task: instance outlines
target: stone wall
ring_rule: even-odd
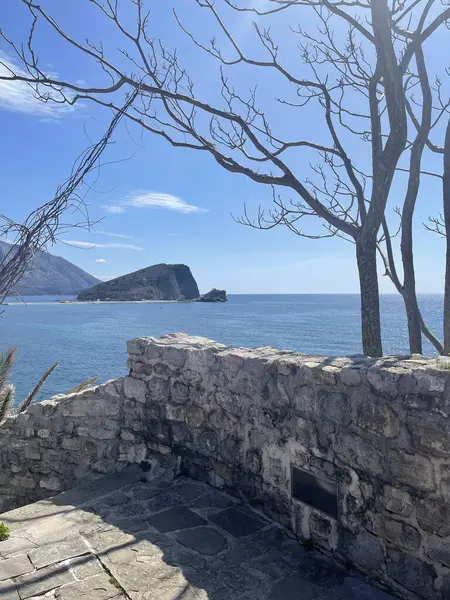
[[[44,497],[103,473],[119,471],[124,465],[152,460],[155,453],[176,455],[180,471],[241,496],[294,531],[298,535],[385,584],[406,598],[450,598],[450,399],[445,386],[450,375],[448,360],[386,358],[378,361],[358,357],[334,359],[306,356],[270,348],[234,349],[204,339],[181,335],[138,339],[128,343],[130,375],[79,394],[56,398],[31,407],[26,413],[9,419],[0,429],[0,510]],[[291,497],[291,467],[298,467],[319,477],[337,482],[339,511],[337,520]]]

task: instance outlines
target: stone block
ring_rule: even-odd
[[[431,559],[446,566],[446,567],[450,567],[450,537],[440,537],[435,535],[431,535],[426,541],[426,547],[425,551],[427,555]]]
[[[448,419],[438,414],[423,414],[415,416],[409,416],[407,420],[407,425],[411,433],[414,447],[423,453],[428,453],[435,456],[450,457],[450,424]]]
[[[175,404],[166,404],[164,407],[164,414],[165,418],[171,421],[186,421],[186,415],[189,409],[185,405]]]
[[[16,554],[25,553],[32,549],[36,548],[36,544],[24,537],[16,536],[14,533],[10,538],[1,542],[0,549],[0,557],[6,558],[11,555]]]
[[[281,382],[274,379],[270,379],[265,386],[262,391],[262,397],[264,401],[267,405],[278,406],[278,407],[282,406],[286,407],[290,405],[290,400],[289,396]]]
[[[139,361],[128,359],[127,364],[129,371],[129,376],[146,381],[152,378],[155,373],[153,365]]]
[[[77,580],[81,580],[89,578],[99,574],[104,573],[102,566],[97,558],[90,554],[72,558],[68,561],[68,565],[74,574]],[[144,529],[147,529],[147,526],[143,521]],[[129,530],[129,526],[127,522],[127,527]]]
[[[343,384],[347,386],[357,386],[361,384],[362,380],[359,368],[343,367],[340,372],[340,377]]]
[[[367,380],[372,388],[378,393],[388,397],[395,397],[397,393],[397,388],[398,382],[402,374],[402,370],[396,371],[395,368],[387,369],[376,365],[369,368],[366,373]]]
[[[129,355],[133,355],[142,356],[144,353],[146,347],[146,343],[144,338],[137,338],[126,342],[127,352]]]
[[[173,508],[159,513],[153,516],[148,519],[149,524],[164,533],[181,530],[188,529],[192,527],[198,527],[207,523],[203,518],[187,508],[182,507],[180,508]]]
[[[127,398],[136,400],[143,403],[146,401],[146,395],[148,390],[147,385],[144,381],[131,377],[124,377],[124,393]]]
[[[385,473],[385,468],[383,463],[381,454],[377,448],[367,440],[355,434],[345,433],[343,432],[335,437],[334,450],[338,457],[347,465],[365,470],[370,474],[378,477]]]
[[[238,465],[242,465],[242,444],[241,440],[236,437],[230,435],[220,442],[219,454],[223,460],[231,464]]]
[[[91,437],[92,439],[101,441],[114,439],[118,434],[118,430],[107,429],[100,427],[89,428],[89,432],[87,437]]]
[[[445,385],[448,375],[445,371],[437,372],[439,371],[432,372],[428,372],[425,370],[421,370],[417,369],[413,374],[416,381],[419,391],[424,392],[437,393],[441,393],[444,391]]]
[[[175,446],[179,445],[183,448],[188,448],[192,447],[193,441],[193,435],[189,427],[183,422],[177,421],[170,423],[172,441]]]
[[[0,582],[0,598],[3,600],[20,600],[16,585],[12,580],[5,580]]]
[[[168,345],[166,346],[162,346],[160,350],[161,361],[174,368],[179,369],[184,366],[187,358],[187,348],[179,347],[175,345]]]
[[[12,579],[24,574],[32,572],[34,568],[29,559],[27,554],[23,554],[10,558],[0,560],[0,581],[4,581],[10,579]],[[1,551],[1,545],[0,548]]]
[[[79,535],[60,542],[41,546],[29,552],[29,557],[36,568],[39,569],[67,559],[89,553],[89,550],[83,540]]]
[[[434,582],[436,575],[434,568],[417,558],[391,547],[388,551],[387,573],[393,580],[408,590],[427,600],[433,597]]]
[[[158,403],[162,403],[168,400],[169,398],[170,383],[167,379],[159,377],[150,377],[148,380],[148,394],[151,400]]]
[[[180,404],[184,404],[189,398],[190,391],[190,387],[186,384],[182,382],[178,381],[174,381],[171,385],[169,395],[169,401]]]
[[[182,531],[176,534],[176,540],[183,545],[200,553],[206,555],[216,555],[227,548],[227,542],[223,535],[216,530],[210,527],[198,527],[196,528]]]
[[[100,417],[104,418],[117,416],[119,412],[119,407],[118,396],[102,396],[104,389],[98,387],[96,391],[91,390],[70,396],[62,402],[62,417]]]
[[[59,478],[54,476],[48,476],[50,477],[45,477],[40,480],[39,485],[42,488],[54,491],[58,491],[61,490],[62,486],[61,482]]]
[[[37,432],[37,436],[40,438],[45,439],[49,438],[51,434],[50,430],[46,429],[39,429]]]
[[[40,460],[41,458],[41,452],[39,449],[35,448],[30,445],[26,445],[24,449],[23,450],[23,454],[25,458],[32,460]]]
[[[43,595],[49,591],[74,581],[73,577],[69,571],[68,566],[53,565],[34,572],[23,575],[17,578],[15,582],[20,592],[20,598],[23,600],[37,596]]]
[[[205,424],[206,418],[204,410],[198,406],[191,406],[186,413],[186,422],[188,426],[194,430],[200,428]]]
[[[93,576],[88,580],[73,583],[63,586],[56,590],[55,597],[58,600],[108,600],[119,597],[123,598],[120,590],[114,584],[112,578],[105,573]]]
[[[146,360],[151,361],[159,360],[161,356],[161,346],[155,342],[155,338],[142,338],[145,358]]]
[[[241,498],[250,503],[254,502],[259,503],[263,502],[263,477],[228,465],[229,472],[222,467],[220,470],[215,469],[220,474],[223,481],[220,486],[231,489]]]
[[[305,419],[315,421],[318,417],[318,411],[317,400],[314,391],[310,386],[305,385],[299,388],[298,388],[292,399],[292,406],[297,413]]]
[[[362,530],[355,534],[345,530],[340,533],[338,544],[338,551],[351,561],[364,569],[378,571],[385,562],[385,558],[383,548],[378,538],[364,530]]]
[[[405,523],[391,519],[385,519],[385,535],[387,540],[400,547],[413,552],[417,551],[419,549],[421,542],[421,536],[418,530],[411,526]]]
[[[434,468],[431,460],[421,455],[415,454],[413,455],[394,449],[389,452],[388,461],[389,474],[393,484],[398,483],[419,490],[428,491],[432,491],[436,488]]]
[[[401,427],[400,422],[396,414],[388,404],[377,399],[375,401],[371,399],[367,399],[363,397],[357,404],[355,419],[355,423],[357,426],[374,433],[377,435],[381,435],[387,438],[395,438],[399,434]]]
[[[196,446],[199,452],[208,456],[214,456],[218,451],[220,442],[218,434],[213,430],[209,429],[200,433],[197,439]]]
[[[33,489],[36,487],[37,483],[35,479],[31,477],[27,476],[23,476],[17,475],[16,476],[12,478],[9,482],[11,486],[23,488],[28,489]]]
[[[158,443],[169,445],[171,440],[170,433],[170,428],[169,423],[162,420],[154,419],[147,419],[144,423],[145,428],[143,434],[145,440]]]
[[[245,468],[249,470],[249,471],[258,475],[261,474],[262,468],[262,453],[260,449],[251,449],[253,448],[247,450],[245,457]]]
[[[351,410],[350,401],[348,396],[339,392],[321,391],[317,391],[317,397],[318,417],[320,421],[324,420],[328,420],[337,425],[343,427],[347,426],[351,420]]]
[[[223,529],[236,538],[247,536],[257,531],[266,525],[268,523],[252,512],[244,507],[235,506],[214,514],[209,517],[210,521]]]
[[[425,498],[419,498],[416,502],[416,514],[417,520],[421,528],[427,532],[436,534],[443,537],[450,536],[450,505],[446,502],[431,498],[423,497]]]
[[[77,438],[73,438],[71,437],[69,438],[63,438],[62,443],[62,448],[68,450],[75,451],[79,451],[81,448],[81,440]]]
[[[380,498],[381,502],[386,509],[390,512],[406,517],[410,516],[413,509],[412,499],[409,493],[405,491],[386,484],[383,488],[382,494]]]

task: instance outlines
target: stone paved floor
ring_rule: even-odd
[[[322,555],[306,550],[274,523],[264,519],[233,499],[198,482],[183,477],[171,482],[138,480],[143,475],[132,469],[118,476],[108,477],[79,489],[0,515],[0,520],[11,529],[11,539],[0,543],[0,600],[50,599],[67,600],[119,600],[124,597],[133,600],[388,600],[392,597],[374,588],[355,575],[337,566]]]

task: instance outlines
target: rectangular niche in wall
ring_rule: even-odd
[[[336,481],[331,480],[316,476],[309,472],[292,465],[291,472],[291,491],[293,498],[305,503],[318,510],[336,519],[338,516],[338,487]]]

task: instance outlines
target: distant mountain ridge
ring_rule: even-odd
[[[94,285],[100,283],[100,280],[89,274],[72,263],[61,257],[56,256],[44,251],[38,251],[28,267],[24,275],[19,282],[13,291],[23,296],[38,295],[76,295],[81,291]],[[0,240],[0,265],[13,246]]]
[[[83,301],[108,300],[130,301],[141,300],[192,300],[199,297],[199,290],[196,282],[188,266],[181,264],[168,264],[162,263],[145,268],[97,285],[78,294],[78,300]]]

